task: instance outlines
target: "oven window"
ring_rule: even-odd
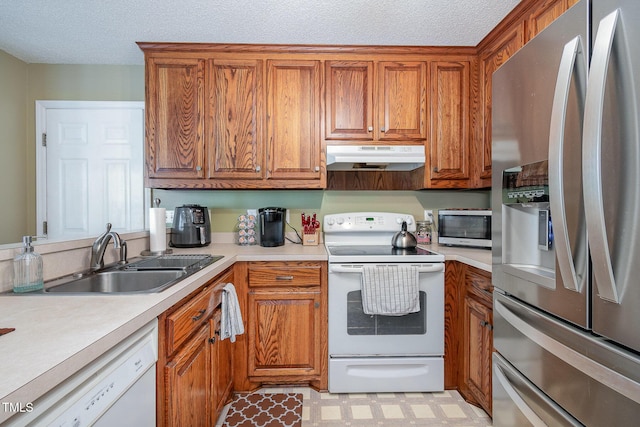
[[[426,334],[426,294],[423,290],[419,292],[420,310],[419,312],[401,316],[368,315],[363,311],[361,290],[349,292],[347,296],[347,331],[348,335],[422,335]]]

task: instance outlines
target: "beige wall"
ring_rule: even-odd
[[[35,161],[35,100],[140,101],[144,101],[144,66],[32,64],[27,64],[0,50],[0,128],[2,132],[0,143],[2,154],[0,161],[0,179],[2,183],[0,190],[0,218],[2,219],[0,231],[0,244],[20,241],[23,234],[35,234],[36,208]]]
[[[22,235],[27,229],[28,218],[27,212],[28,184],[26,167],[28,147],[26,118],[27,106],[27,64],[0,50],[0,243],[20,241]]]

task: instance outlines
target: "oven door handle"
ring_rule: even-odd
[[[363,270],[363,264],[352,264],[350,265],[330,265],[329,271],[333,273],[361,273]],[[436,263],[432,264],[422,265],[418,268],[418,273],[430,273],[439,272],[444,270],[444,263]]]

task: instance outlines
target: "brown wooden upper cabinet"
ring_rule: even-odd
[[[264,125],[263,60],[253,60],[211,59],[208,64],[209,76],[209,106],[207,120],[210,125],[208,177],[216,179],[245,179],[258,180],[264,178],[264,141],[263,129]]]
[[[397,141],[414,141],[421,144],[427,137],[426,111],[427,83],[427,63],[422,61],[346,61],[330,60],[325,63],[325,80],[326,88],[325,111],[325,136],[326,140],[363,141],[383,141],[388,144]]]
[[[321,86],[320,61],[312,60],[267,60],[267,179],[294,180],[320,180],[324,176],[321,152],[322,146],[320,139],[320,97]]]
[[[430,64],[430,116],[431,136],[428,141],[427,160],[425,167],[425,188],[468,188],[471,177],[470,164],[471,139],[470,124],[470,83],[471,65],[470,61],[435,61]]]
[[[204,147],[204,76],[205,62],[199,59],[189,58],[149,58],[146,64],[146,166],[148,178],[192,179],[204,177],[205,152]]]

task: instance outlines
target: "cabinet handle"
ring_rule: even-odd
[[[276,280],[285,280],[289,281],[294,279],[294,276],[290,275],[288,276],[276,276]]]
[[[489,322],[485,321],[480,321],[480,326],[489,328],[491,331],[493,328],[493,327]]]
[[[204,315],[206,313],[206,309],[201,309],[200,311],[199,309],[198,315],[192,317],[193,322],[194,321],[197,321],[201,319]]]
[[[372,132],[373,130],[373,126],[369,126],[368,129],[369,132]]]
[[[209,337],[209,342],[210,344],[214,344],[216,340],[216,338],[215,337],[211,337],[210,339]]]

